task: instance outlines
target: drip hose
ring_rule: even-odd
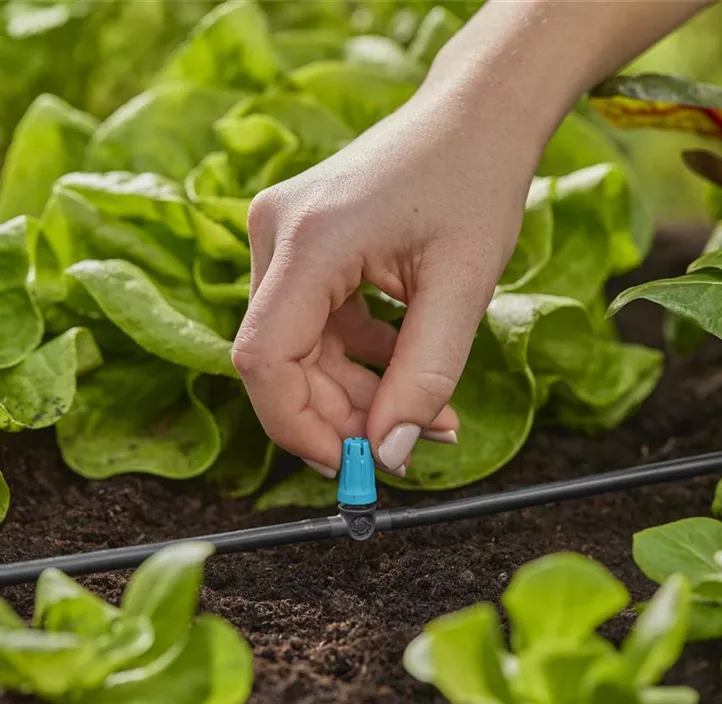
[[[638,467],[446,502],[415,508],[376,510],[375,503],[354,506],[339,504],[339,515],[183,539],[0,565],[0,586],[36,581],[44,569],[55,568],[72,575],[114,571],[136,567],[163,548],[176,544],[194,541],[208,542],[214,545],[218,554],[249,552],[260,549],[348,536],[356,540],[366,540],[376,531],[389,531],[481,517],[516,510],[594,496],[652,485],[686,480],[722,472],[722,451],[650,464]]]

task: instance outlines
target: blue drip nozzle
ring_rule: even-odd
[[[377,499],[374,461],[369,442],[364,438],[349,438],[344,441],[343,454],[337,498],[339,503],[352,506],[359,506],[373,504]]]

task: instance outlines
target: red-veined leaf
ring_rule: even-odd
[[[602,117],[615,126],[626,129],[644,127],[690,133],[722,139],[722,87],[705,83],[698,83],[682,77],[657,74],[646,74],[637,76],[618,76],[601,83],[590,95],[590,104]]]

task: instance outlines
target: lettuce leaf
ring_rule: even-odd
[[[73,108],[55,96],[41,95],[33,103],[17,127],[11,147],[5,159],[0,184],[0,222],[21,215],[40,216],[56,179],[64,174],[82,168],[86,146],[98,123],[91,117]]]
[[[36,695],[50,701],[72,701],[84,704],[108,704],[133,701],[163,704],[171,696],[173,701],[190,704],[239,704],[250,696],[253,679],[252,649],[232,626],[216,616],[204,615],[194,619],[205,560],[213,551],[213,545],[201,542],[187,542],[165,548],[147,560],[134,574],[124,593],[120,609],[109,605],[57,570],[45,570],[38,582],[33,628],[29,629],[4,601],[0,601],[0,685],[24,694]]]
[[[380,475],[379,479],[385,483],[404,489],[436,490],[462,486],[487,476],[511,459],[519,450],[528,436],[534,418],[535,402],[534,379],[528,367],[515,368],[508,360],[503,347],[488,325],[481,325],[463,376],[452,399],[451,403],[459,416],[464,443],[454,446],[424,441],[419,443],[413,457],[412,463],[404,480]],[[532,328],[531,324],[521,334],[528,335]]]
[[[173,82],[159,85],[136,97],[103,122],[94,134],[88,146],[85,165],[88,171],[113,171],[152,172],[181,182],[188,173],[206,154],[219,146],[213,130],[213,122],[219,118],[240,98],[241,94],[200,85]]]
[[[442,47],[463,25],[462,20],[450,10],[442,6],[436,6],[429,11],[421,22],[411,43],[408,50],[410,56],[417,60],[429,65]]]
[[[216,4],[218,0],[196,0],[190,3],[178,3],[174,0],[145,0],[141,2],[129,2],[125,0],[84,0],[80,1],[54,0],[3,0],[0,10],[0,155],[4,151],[17,122],[37,95],[49,92],[76,107],[102,119],[147,87],[170,52],[201,17]]]
[[[84,287],[106,316],[141,347],[151,354],[179,365],[210,374],[220,374],[236,378],[230,359],[231,345],[211,329],[185,315],[174,308],[141,269],[126,261],[109,259],[104,261],[85,260],[73,265],[67,270],[69,275]]]
[[[630,189],[627,179],[620,168],[610,164],[597,164],[560,177],[554,180],[551,202],[553,214],[552,254],[547,263],[533,278],[516,290],[528,292],[538,292],[573,297],[588,305],[601,293],[605,283],[610,276],[630,269],[637,265],[643,255],[635,240],[628,216]]]
[[[616,244],[625,244],[621,247],[615,246],[613,254],[613,272],[618,273],[627,271],[640,265],[648,253],[653,240],[654,226],[651,205],[628,158],[605,131],[585,115],[573,111],[564,120],[546,147],[537,172],[545,176],[563,176],[572,172],[599,164],[613,164],[622,174],[628,185],[628,193],[622,197],[627,201],[625,215],[632,237],[630,242],[625,243],[626,235],[618,236]],[[600,202],[600,209],[607,207]]]
[[[382,482],[406,489],[445,489],[465,485],[491,474],[515,455],[526,440],[537,412],[544,418],[588,431],[609,428],[627,417],[651,392],[661,372],[663,357],[659,352],[602,338],[595,332],[588,311],[577,299],[541,294],[506,293],[495,296],[487,311],[486,321],[480,328],[467,365],[451,403],[459,415],[464,442],[456,446],[420,441],[405,480],[382,476]]]
[[[343,59],[346,37],[344,33],[331,29],[315,29],[292,29],[275,32],[272,38],[275,50],[281,69],[286,72],[316,61]]]
[[[28,356],[17,366],[0,371],[0,429],[7,431],[44,428],[55,424],[68,412],[75,400],[77,383],[76,379],[102,365],[102,357],[90,333],[82,328],[73,328],[40,347]]]
[[[201,474],[213,464],[221,450],[220,432],[211,411],[202,399],[207,382],[204,378],[156,359],[118,361],[107,364],[82,380],[78,387],[72,407],[57,425],[57,438],[64,461],[79,474],[94,480],[127,473],[148,473],[175,479],[185,479]]]
[[[0,521],[4,520],[8,511],[10,503],[10,491],[4,476],[0,472]]]
[[[228,270],[231,282],[235,282],[248,269],[250,257],[248,247],[225,228],[198,211],[183,198],[180,186],[149,174],[128,178],[127,174],[114,172],[102,176],[91,174],[71,174],[59,181],[43,216],[42,233],[31,252],[34,289],[47,318],[49,305],[57,322],[58,303],[75,314],[97,321],[93,328],[106,316],[98,302],[66,272],[69,267],[79,262],[115,258],[140,267],[152,277],[153,284],[164,300],[179,313],[209,328],[222,337],[230,337],[236,330],[238,313],[230,308],[213,305],[206,300],[208,290],[214,291],[217,283],[226,284],[210,274],[208,281],[199,281],[208,266]],[[247,293],[237,286],[232,289],[234,304],[246,300]],[[201,271],[197,270],[199,261],[211,263]],[[225,294],[223,289],[211,302],[216,303]],[[198,291],[193,286],[194,281],[202,285]]]
[[[222,449],[215,462],[208,471],[208,479],[221,488],[225,496],[239,498],[251,495],[259,489],[267,477],[277,453],[276,447],[266,436],[256,416],[250,401],[241,388],[240,383],[234,383],[224,389],[223,400],[214,407],[214,415],[220,431]]]
[[[188,199],[210,218],[223,225],[247,242],[247,216],[252,198],[243,195],[244,191],[227,152],[211,152],[190,172],[185,180],[185,188]]]
[[[691,583],[691,600],[689,616],[689,625],[686,636],[689,641],[709,640],[722,637],[722,537],[722,522],[709,518],[699,517],[686,519],[644,530],[635,534],[633,549],[634,560],[645,575],[655,582],[661,583],[677,573],[683,575]],[[645,605],[644,612],[648,609],[650,605]]]
[[[31,218],[20,216],[0,226],[0,370],[16,365],[26,358],[40,343],[44,332],[43,320],[27,282],[30,264],[28,252],[28,241],[34,237],[38,226],[37,221]]]
[[[130,701],[140,701],[158,704],[171,700],[178,704],[236,704],[247,700],[250,694],[253,680],[252,673],[253,658],[251,648],[228,623],[213,615],[202,615],[194,623],[186,640],[181,642],[173,658],[167,659],[158,666],[154,663],[126,674],[122,672],[108,678],[103,688],[90,692],[87,697],[81,700],[81,704],[123,704]]]
[[[482,603],[443,616],[426,625],[422,634],[411,642],[404,653],[404,667],[417,679],[435,685],[452,704],[521,704],[532,701],[559,704],[634,704],[660,702],[696,704],[699,698],[692,689],[655,686],[682,652],[690,602],[689,583],[680,575],[671,576],[653,598],[644,614],[638,619],[620,650],[596,633],[597,628],[620,612],[630,598],[624,586],[603,566],[579,554],[560,552],[521,566],[501,599],[510,617],[511,653],[506,649],[498,615],[492,604]]]
[[[410,81],[391,77],[366,66],[354,66],[341,61],[324,61],[310,64],[296,70],[289,75],[290,81],[300,90],[310,95],[340,119],[357,134],[364,131],[399,107],[411,97],[417,87]]]
[[[337,486],[309,467],[304,467],[298,472],[281,481],[267,491],[255,502],[254,507],[260,511],[296,506],[316,508],[325,508],[336,504]]]
[[[408,51],[398,42],[391,38],[377,35],[362,35],[349,39],[346,43],[342,58],[349,64],[373,69],[392,78],[409,81],[418,84],[422,83],[425,73],[425,68],[417,56],[412,51]]]
[[[256,90],[271,84],[278,74],[278,61],[272,40],[266,15],[254,0],[233,0],[224,3],[211,12],[196,26],[188,40],[177,49],[161,73],[161,81],[185,81],[231,89]]]

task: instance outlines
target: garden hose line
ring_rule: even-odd
[[[208,542],[214,545],[218,554],[249,552],[265,548],[343,537],[366,541],[375,531],[388,531],[475,518],[521,509],[592,497],[607,493],[664,483],[677,482],[722,472],[722,452],[715,452],[599,474],[440,503],[429,506],[376,510],[374,489],[373,502],[369,503],[369,481],[373,484],[373,465],[367,462],[361,468],[366,476],[358,484],[353,483],[353,470],[342,467],[339,494],[346,501],[339,503],[339,515],[183,539],[0,565],[0,587],[35,581],[45,569],[56,568],[70,575],[107,572],[137,567],[147,558],[164,548],[174,544],[196,541]],[[362,497],[364,503],[354,501],[354,497]],[[362,441],[355,439],[346,443]]]

